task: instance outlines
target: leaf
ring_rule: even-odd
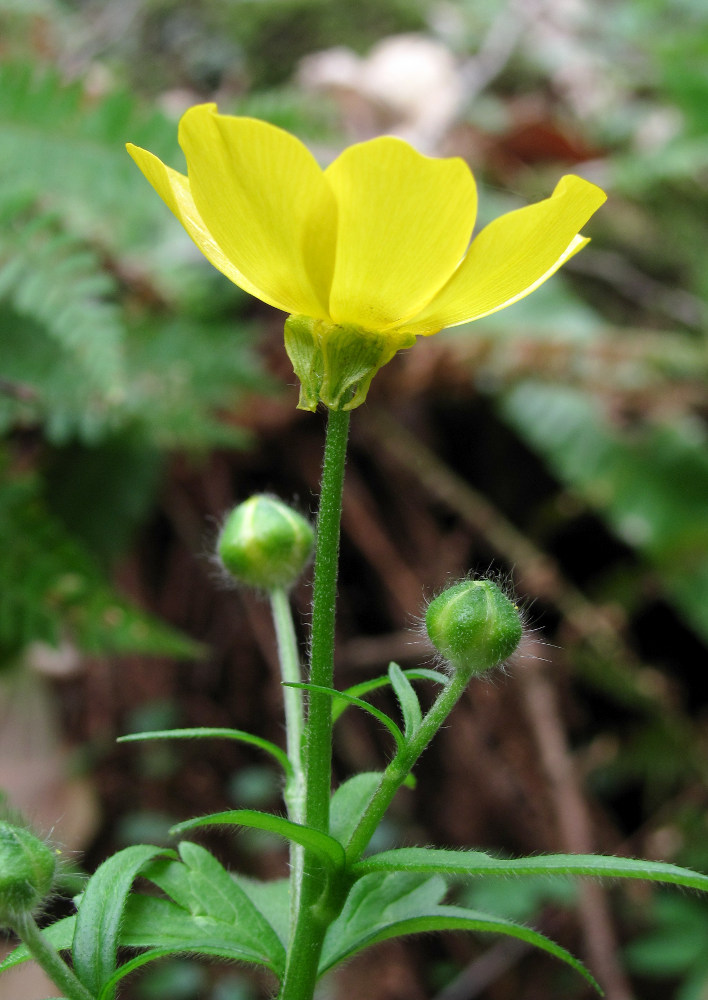
[[[166,859],[159,859],[144,870],[143,874],[196,919],[205,917],[228,926],[245,949],[258,956],[260,962],[278,970],[284,966],[285,954],[281,941],[267,919],[239,884],[208,850],[191,842],[184,842],[178,847],[182,862]]]
[[[133,881],[145,864],[158,854],[173,853],[152,845],[135,845],[118,852],[101,865],[90,879],[82,896],[77,915],[72,950],[74,969],[80,981],[94,996],[98,996],[116,969],[120,927],[128,895]],[[112,994],[108,993],[105,998],[111,1000]]]
[[[168,949],[172,954],[188,952],[221,957],[233,961],[240,961],[268,967],[278,976],[282,975],[283,964],[275,964],[275,954],[263,947],[261,941],[247,939],[243,927],[237,927],[204,915],[195,915],[171,900],[139,894],[130,894],[126,908],[120,938],[121,946],[139,949]]]
[[[396,662],[390,662],[388,673],[390,681],[400,705],[404,721],[404,731],[406,739],[410,739],[422,723],[422,713],[418,697],[410,682]]]
[[[146,740],[209,738],[231,739],[253,745],[265,751],[275,758],[288,776],[292,775],[292,767],[286,753],[279,747],[270,741],[244,731],[227,728],[216,728],[196,727],[192,728],[153,731],[126,735],[118,738],[117,742],[132,742]]]
[[[99,995],[97,1000],[105,1000],[113,996],[118,983],[129,974],[151,962],[168,956],[181,953],[192,949],[182,948],[167,947],[156,948],[145,951],[126,962],[122,964],[108,981]]]
[[[288,946],[290,934],[290,882],[287,878],[263,882],[240,874],[232,873],[232,877],[243,890],[252,902],[267,920],[280,939],[284,946]]]
[[[280,816],[253,810],[232,810],[197,818],[176,825],[171,832],[175,834],[180,834],[188,830],[210,825],[236,825],[269,831],[301,845],[318,856],[328,869],[335,871],[343,870],[345,863],[344,849],[341,844],[332,837],[313,828],[292,822]]]
[[[283,685],[330,695],[333,699],[338,698],[371,714],[385,726],[393,736],[399,749],[405,745],[405,737],[395,722],[385,713],[366,702],[358,698],[336,689],[304,682],[294,682]]]
[[[380,783],[382,776],[382,772],[362,772],[346,780],[333,794],[330,805],[330,835],[338,840],[342,845],[346,846],[373,795]]]
[[[582,963],[561,947],[538,932],[509,920],[460,907],[439,904],[446,891],[445,881],[436,876],[431,877],[418,873],[392,872],[383,875],[379,873],[362,878],[353,887],[340,916],[330,928],[325,939],[319,975],[367,947],[384,940],[409,934],[448,930],[461,930],[500,934],[516,938],[547,952],[572,967],[600,992],[600,988]]]
[[[364,681],[337,694],[358,697],[391,684],[391,678],[386,675]],[[446,685],[449,679],[444,673],[427,668],[416,668],[403,671],[404,675],[411,680],[417,679],[430,680],[442,685]],[[333,699],[333,721],[336,721],[351,703],[343,699],[341,700]]]
[[[520,876],[531,874],[566,875],[607,878],[632,878],[684,886],[708,892],[708,876],[668,863],[605,856],[564,854],[528,857],[517,859],[499,859],[479,851],[460,851],[426,848],[401,848],[380,853],[357,862],[353,867],[353,872],[362,875],[372,872],[386,872],[397,871],[431,873],[455,876],[479,876],[483,875]]]

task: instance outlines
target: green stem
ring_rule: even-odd
[[[70,1000],[96,1000],[93,996],[82,984],[46,937],[42,935],[40,930],[31,914],[22,914],[15,918],[12,928],[29,950],[33,958],[50,978]]]
[[[410,740],[398,751],[385,770],[378,787],[362,816],[349,841],[346,850],[348,865],[358,861],[367,846],[397,791],[427,746],[449,715],[452,709],[466,688],[473,672],[457,669],[450,681],[441,691]]]
[[[304,817],[305,775],[303,764],[303,740],[304,726],[302,690],[284,685],[283,692],[286,727],[287,753],[292,767],[292,774],[287,783],[284,794],[289,819],[300,824]],[[283,588],[275,588],[269,593],[272,615],[276,634],[281,677],[285,685],[302,681],[298,647],[288,595]]]
[[[293,822],[302,823],[304,818],[305,792],[305,773],[303,763],[303,744],[304,722],[302,689],[284,686],[283,691],[286,731],[287,753],[292,769],[285,786],[284,796],[288,817]],[[283,588],[275,588],[269,593],[272,615],[276,634],[281,678],[285,685],[302,681],[299,652],[288,595]],[[300,893],[303,875],[304,851],[301,845],[291,842],[289,852],[292,891],[290,897],[290,928],[294,928],[300,903]]]
[[[327,687],[333,687],[334,636],[339,543],[344,473],[350,412],[330,410],[329,415],[321,484],[313,590],[310,668],[309,683]],[[310,826],[328,833],[331,783],[332,723],[331,696],[316,692],[310,692],[307,728],[307,758],[306,822]]]
[[[333,684],[335,608],[343,482],[350,412],[329,410],[321,486],[314,574],[309,682],[330,688]],[[293,874],[301,883],[293,891],[299,903],[278,1000],[313,1000],[322,946],[327,929],[345,898],[344,887],[334,890],[316,858],[306,850],[302,870]],[[306,731],[306,786],[304,822],[309,826],[328,833],[331,784],[332,727],[331,696],[310,691]]]

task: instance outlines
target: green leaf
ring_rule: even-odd
[[[334,699],[340,699],[365,711],[372,715],[386,727],[393,736],[399,749],[405,745],[405,737],[395,722],[386,714],[363,700],[333,688],[302,682],[294,682],[284,685],[310,691],[314,691],[329,695]]]
[[[273,953],[256,938],[250,939],[244,932],[244,926],[235,927],[228,923],[203,915],[196,915],[171,900],[139,894],[131,894],[127,903],[120,938],[121,946],[139,949],[167,949],[174,954],[187,952],[220,957],[233,961],[240,961],[268,967],[278,975],[282,975],[282,964],[275,964]]]
[[[339,841],[345,847],[361,818],[365,809],[379,785],[382,777],[382,772],[362,772],[350,778],[337,788],[332,797],[330,807],[330,834]]]
[[[288,946],[290,935],[290,881],[286,878],[264,882],[233,872],[231,876],[243,890],[257,909],[262,913],[278,936],[284,946]]]
[[[47,938],[58,951],[70,950],[75,930],[76,916],[72,914],[42,929],[42,935]],[[0,974],[10,968],[20,965],[33,958],[25,945],[19,945],[0,962]]]
[[[384,940],[409,934],[449,930],[461,930],[500,934],[516,938],[549,953],[572,967],[600,992],[600,988],[582,963],[561,947],[538,932],[509,920],[465,908],[439,904],[446,891],[444,880],[438,877],[400,871],[383,874],[377,873],[358,880],[352,889],[340,916],[330,928],[325,940],[320,968],[322,974],[365,948]]]
[[[84,986],[95,996],[99,995],[113,975],[116,969],[120,929],[127,898],[133,881],[145,864],[157,855],[168,853],[164,849],[149,845],[135,845],[118,852],[102,864],[88,882],[79,906],[72,947],[72,955],[75,972]],[[111,1000],[112,994],[108,993],[105,1000]]]
[[[243,947],[259,957],[259,961],[276,970],[284,967],[285,953],[279,937],[267,919],[244,890],[212,854],[204,848],[191,842],[182,842],[179,847],[181,862],[161,858],[144,869],[143,874],[196,919],[204,917],[225,924],[232,930]]]
[[[390,662],[388,673],[390,681],[400,705],[404,723],[405,738],[410,739],[422,723],[422,713],[418,697],[410,682],[396,662]]]
[[[206,816],[183,822],[172,828],[172,834],[180,834],[188,830],[210,825],[236,825],[269,831],[303,846],[317,855],[327,868],[336,871],[343,870],[345,863],[344,849],[341,844],[332,837],[313,828],[292,822],[282,817],[253,810],[232,810]]]
[[[517,859],[499,859],[479,851],[460,851],[426,848],[401,848],[380,853],[357,862],[352,868],[355,873],[363,875],[372,872],[389,872],[394,871],[432,873],[455,876],[479,876],[483,875],[520,876],[531,874],[566,875],[606,878],[631,878],[677,885],[708,891],[708,876],[668,863],[605,856],[564,854],[528,857]]]
[[[338,694],[356,697],[366,694],[391,684],[390,676],[383,675],[376,678],[370,679],[353,686]],[[449,679],[444,673],[427,668],[416,668],[403,671],[405,677],[411,680],[420,679],[433,681],[444,686],[448,683]],[[341,701],[333,698],[333,721],[336,721],[351,704],[342,697]]]
[[[147,740],[182,739],[211,738],[217,739],[221,738],[234,740],[253,745],[263,750],[275,758],[288,776],[292,775],[292,767],[286,753],[272,742],[247,732],[228,728],[218,728],[196,727],[192,728],[153,731],[126,735],[118,738],[117,742],[133,742]]]
[[[107,1000],[114,995],[118,983],[128,975],[133,972],[151,962],[168,956],[182,953],[188,950],[187,948],[176,948],[167,946],[160,948],[156,948],[145,951],[126,962],[122,964],[108,981],[99,995],[97,1000]]]

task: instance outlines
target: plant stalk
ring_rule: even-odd
[[[469,683],[473,671],[456,669],[450,681],[440,692],[410,740],[398,751],[385,770],[378,787],[354,831],[346,848],[347,862],[352,864],[359,860],[370,841],[394,796],[431,740],[443,724]]]
[[[318,518],[313,590],[310,668],[309,683],[327,687],[333,687],[335,611],[343,485],[350,412],[330,410],[328,420]],[[305,814],[307,825],[328,833],[331,783],[332,725],[331,696],[317,692],[310,692],[307,725],[307,740],[306,751],[307,769]]]
[[[304,722],[302,689],[284,686],[283,693],[286,728],[287,752],[292,768],[292,774],[287,783],[284,794],[289,819],[300,824],[304,817],[305,787],[305,775],[303,763],[303,744]],[[274,588],[269,594],[272,615],[276,634],[281,678],[285,686],[302,681],[298,646],[289,599],[284,588]]]
[[[313,589],[311,646],[309,682],[326,687],[333,686],[335,609],[343,483],[350,415],[348,411],[329,410],[322,475],[318,517]],[[313,1000],[321,952],[327,929],[344,901],[345,892],[330,885],[317,857],[305,850],[302,869],[291,876],[300,882],[293,889],[297,902],[297,912],[291,932],[286,968],[278,1000]],[[332,721],[331,696],[309,691],[307,721],[305,734],[306,784],[304,823],[325,833],[329,831],[329,808],[331,789]]]
[[[276,635],[281,678],[284,684],[283,690],[287,753],[293,771],[286,781],[283,795],[289,820],[298,823],[303,823],[305,800],[305,773],[303,759],[304,716],[302,690],[287,685],[302,679],[298,645],[292,615],[292,611],[288,595],[284,588],[280,587],[270,591],[269,596]],[[292,890],[290,896],[290,925],[294,927],[300,901],[299,896],[301,887],[304,861],[304,850],[301,845],[290,842],[289,854]]]
[[[47,938],[43,935],[31,914],[18,915],[14,920],[12,928],[31,953],[32,957],[48,976],[70,1000],[96,1000],[93,996],[79,980]]]

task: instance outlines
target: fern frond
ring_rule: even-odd
[[[0,188],[21,185],[64,219],[72,219],[72,228],[114,248],[147,238],[168,221],[164,209],[136,171],[123,146],[127,140],[149,147],[173,163],[180,162],[174,123],[155,111],[145,111],[131,95],[120,91],[93,103],[79,81],[67,85],[54,69],[27,64],[9,63],[0,66]]]
[[[86,399],[95,416],[102,412],[108,422],[110,409],[120,403],[125,395],[125,377],[122,350],[125,328],[121,311],[113,299],[116,292],[115,282],[89,248],[59,228],[52,216],[29,217],[24,212],[0,230],[0,300],[6,301],[17,316],[32,321],[60,346],[73,370],[78,393]],[[7,343],[18,333],[11,327],[5,331],[4,352],[13,345]]]
[[[37,477],[26,476],[8,480],[0,492],[0,576],[4,582],[0,599],[0,654],[14,653],[36,640],[56,645],[66,637],[82,650],[93,654],[134,652],[166,656],[193,657],[201,652],[198,645],[133,605],[115,592],[88,551],[53,517],[44,504]]]

